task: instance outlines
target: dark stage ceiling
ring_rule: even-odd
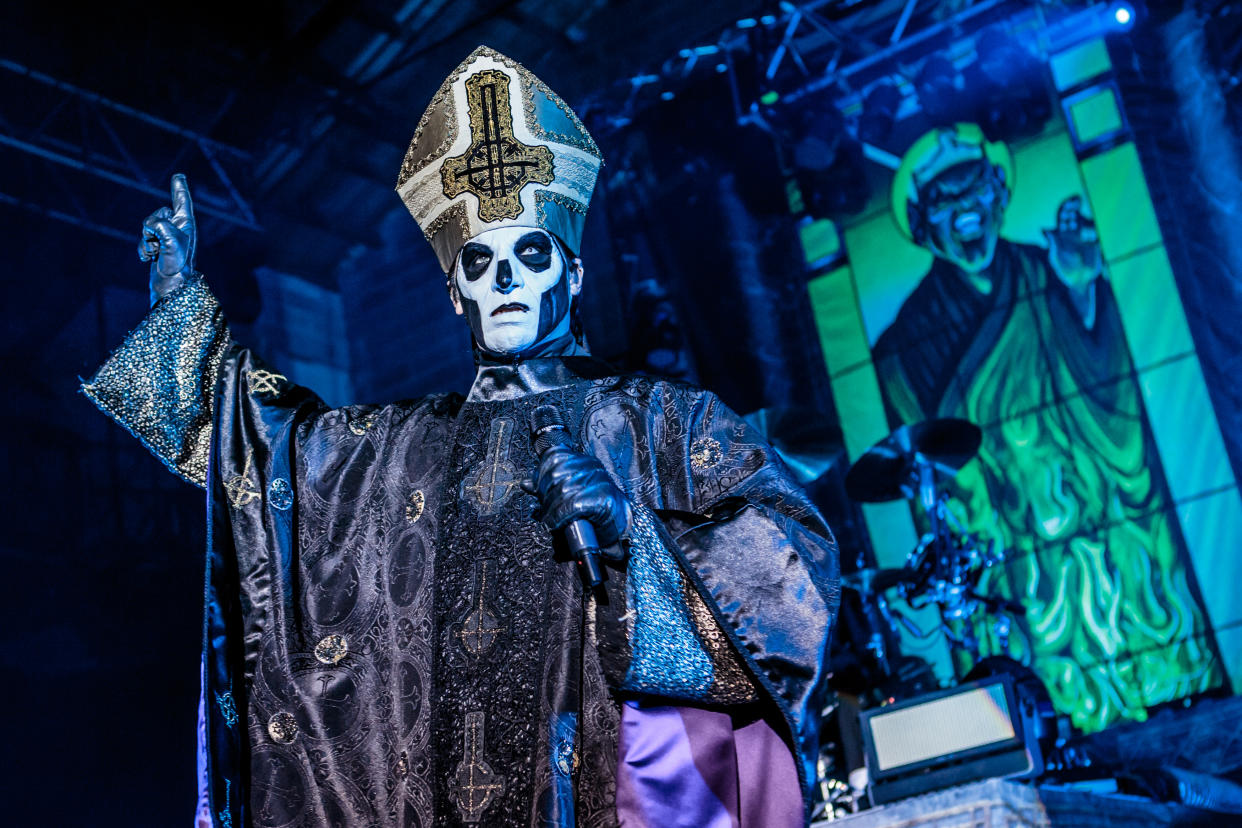
[[[375,246],[382,217],[401,207],[392,192],[396,170],[419,115],[445,74],[478,44],[485,43],[527,64],[575,106],[620,80],[656,70],[681,49],[710,41],[734,20],[782,11],[780,3],[751,0],[582,0],[481,0],[346,0],[155,5],[128,1],[108,4],[6,4],[0,34],[3,134],[45,148],[45,137],[60,141],[64,156],[106,169],[105,157],[131,162],[117,174],[159,190],[173,169],[188,171],[202,203],[233,220],[206,219],[209,246],[230,236],[245,265],[263,264],[335,287],[335,267],[356,244]],[[77,216],[80,226],[127,231],[153,206],[150,192],[133,201],[115,181],[82,183],[83,170],[64,163],[50,182],[41,162],[11,157],[15,145],[7,141],[0,201]],[[893,24],[905,0],[839,0],[814,4],[819,15],[848,25],[855,47],[877,49],[884,35],[868,43],[867,28]],[[163,126],[134,124],[128,114],[107,106],[109,101],[167,121]],[[82,92],[108,98],[82,115],[67,98]],[[921,3],[921,11],[950,12],[954,3]],[[195,142],[205,138],[215,157],[210,161]],[[211,167],[218,162],[235,191]]]

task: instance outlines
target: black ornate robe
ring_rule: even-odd
[[[210,529],[205,635],[205,683],[211,804],[217,826],[613,825],[618,702],[630,694],[702,706],[757,705],[791,743],[807,803],[813,779],[827,647],[838,599],[836,550],[827,528],[765,442],[712,394],[685,385],[634,376],[608,376],[590,359],[551,359],[482,368],[468,399],[449,394],[387,405],[331,408],[230,341],[221,313],[205,284],[196,281],[161,301],[83,390],[179,474],[207,488]],[[585,597],[575,567],[535,514],[538,502],[517,486],[537,465],[529,435],[530,411],[547,402],[558,406],[583,450],[599,458],[635,507],[628,564],[611,570],[605,594]]]

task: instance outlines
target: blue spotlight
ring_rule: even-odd
[[[1117,2],[1112,5],[1110,11],[1110,15],[1115,26],[1120,29],[1128,29],[1132,26],[1135,16],[1135,9],[1130,3],[1124,2]]]

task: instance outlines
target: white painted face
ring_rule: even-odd
[[[455,278],[457,292],[454,302],[458,315],[466,315],[477,342],[488,351],[512,355],[521,353],[544,341],[562,336],[570,330],[569,300],[580,292],[582,270],[577,260],[567,264],[559,247],[545,231],[527,227],[505,227],[483,232],[464,244],[457,260]]]

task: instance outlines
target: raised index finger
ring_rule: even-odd
[[[172,206],[176,218],[193,219],[193,206],[187,180],[185,175],[179,173],[172,176],[170,187]]]

